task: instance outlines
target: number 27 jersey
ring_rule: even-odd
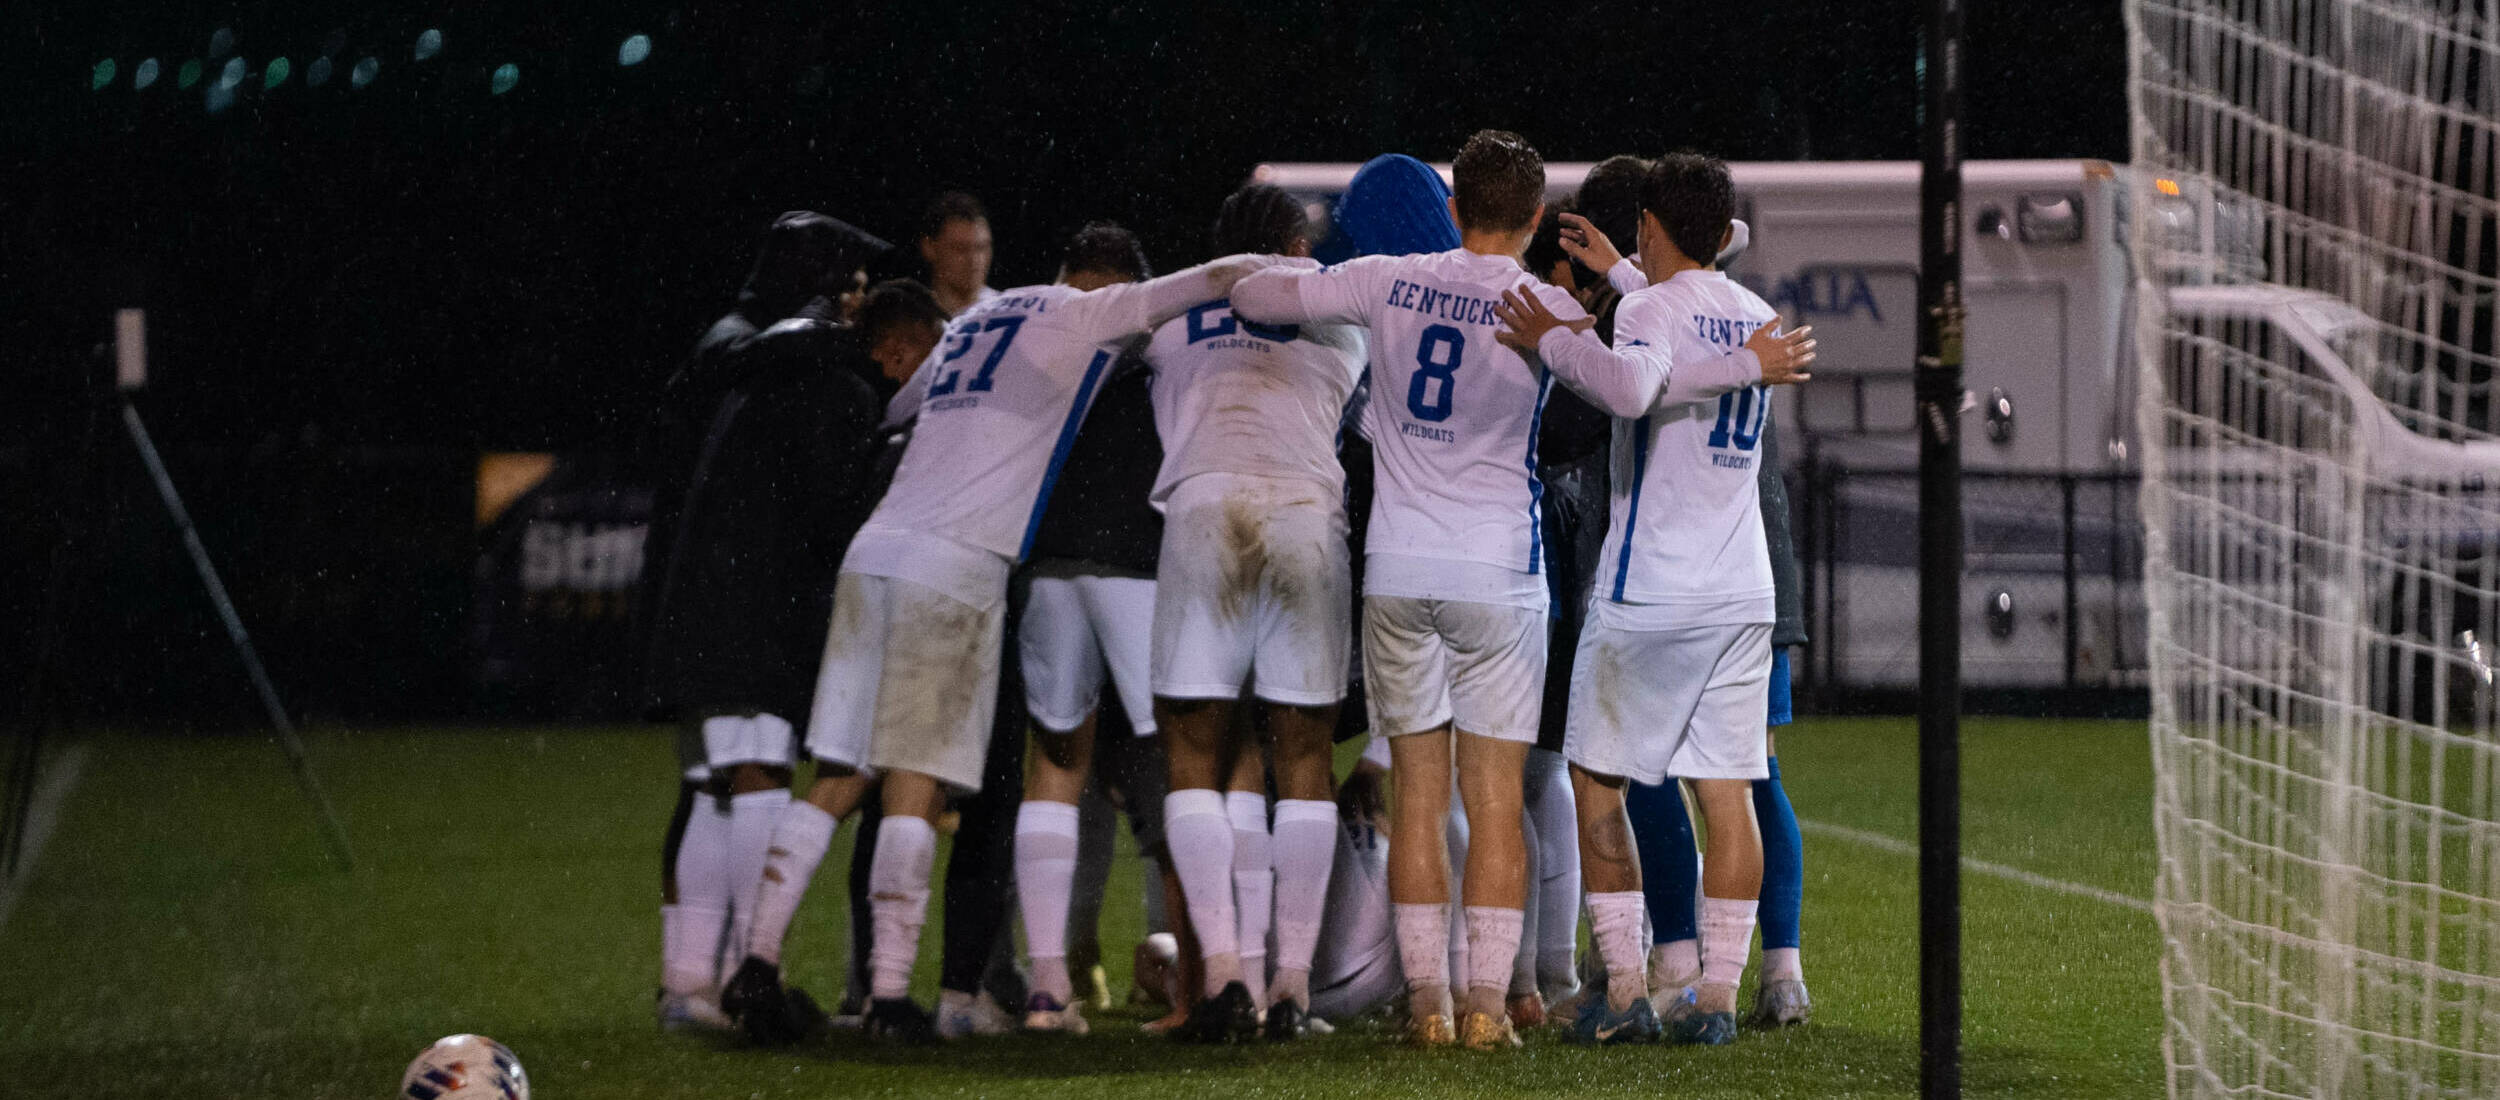
[[[1530,287],[1555,314],[1569,319],[1585,315],[1567,293],[1534,280],[1513,259],[1458,250],[1432,254],[1359,258],[1324,270],[1273,268],[1242,281],[1232,298],[1237,313],[1259,320],[1365,324],[1370,332],[1371,398],[1363,415],[1375,454],[1375,494],[1365,553],[1497,567],[1531,578],[1543,572],[1535,446],[1550,379],[1544,369],[1493,338],[1502,326],[1494,312],[1505,290]],[[1544,582],[1513,583],[1507,594],[1462,591],[1376,564],[1365,576],[1368,594],[1463,598],[1544,606]],[[1462,564],[1445,571],[1451,580],[1484,573]]]

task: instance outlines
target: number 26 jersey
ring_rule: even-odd
[[[1236,313],[1258,322],[1363,324],[1369,330],[1370,399],[1363,417],[1375,453],[1375,497],[1366,537],[1366,594],[1545,606],[1535,446],[1550,379],[1543,367],[1496,341],[1496,308],[1506,289],[1529,288],[1557,315],[1572,320],[1586,315],[1567,293],[1533,279],[1512,258],[1459,250],[1431,254],[1358,258],[1323,270],[1281,265],[1243,279],[1231,296]]]

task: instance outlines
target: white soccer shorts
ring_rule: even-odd
[[[708,715],[681,725],[678,749],[683,773],[690,781],[705,782],[716,772],[725,772],[741,764],[756,764],[772,767],[789,767],[795,764],[798,746],[796,732],[788,721],[768,712]]]
[[[1153,624],[1154,695],[1180,699],[1236,699],[1246,681],[1256,697],[1270,702],[1303,706],[1328,706],[1343,700],[1347,687],[1352,597],[1345,522],[1341,502],[1326,486],[1300,479],[1207,472],[1182,481],[1167,501]]]
[[[979,790],[995,711],[1005,600],[981,609],[907,580],[843,571],[838,577],[832,621],[817,683],[806,742],[809,753],[820,760],[853,767],[922,773],[964,791]]]
[[[1019,654],[1029,714],[1044,731],[1056,734],[1072,733],[1097,707],[1107,672],[1137,736],[1149,736],[1155,731],[1149,682],[1157,581],[1133,575],[1082,573],[1047,567],[1030,580],[1026,605],[1019,626]]]
[[[1670,777],[1689,779],[1760,779],[1768,776],[1765,717],[1768,700],[1771,624],[1716,625],[1664,630],[1633,630],[1606,623],[1602,603],[1580,636],[1570,693],[1564,753],[1568,760],[1588,771],[1653,784]]]
[[[1394,737],[1431,730],[1446,722],[1469,734],[1532,744],[1537,741],[1547,652],[1548,624],[1544,609],[1474,602],[1374,595],[1365,598],[1363,664],[1373,730]]]

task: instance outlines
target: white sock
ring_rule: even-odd
[[[1763,950],[1761,978],[1766,981],[1781,980],[1803,981],[1800,948],[1768,948]]]
[[[1397,934],[1399,956],[1408,989],[1413,996],[1413,1015],[1450,1014],[1448,957],[1451,945],[1447,902],[1418,904],[1393,904],[1393,919]]]
[[[1638,890],[1589,894],[1587,899],[1593,942],[1608,974],[1608,998],[1610,1007],[1619,1010],[1630,1007],[1633,1000],[1647,995],[1643,964],[1647,934],[1644,895]]]
[[[1225,796],[1226,813],[1233,830],[1234,843],[1232,861],[1236,909],[1239,929],[1237,945],[1241,960],[1242,977],[1255,1005],[1266,1005],[1268,934],[1273,915],[1274,880],[1266,798],[1261,794],[1233,790]]]
[[[1725,899],[1705,896],[1700,913],[1702,940],[1702,984],[1733,987],[1739,983],[1751,946],[1758,905],[1757,899]]]
[[[745,947],[746,953],[778,965],[795,914],[839,826],[839,821],[813,803],[797,799],[781,810],[755,887],[750,928]]]
[[[908,815],[889,815],[881,823],[870,870],[870,891],[873,926],[871,954],[871,997],[881,999],[906,998],[926,913],[936,834],[928,821]]]
[[[1338,807],[1332,800],[1280,800],[1276,805],[1272,850],[1275,869],[1276,976],[1271,989],[1271,1002],[1291,998],[1308,1008],[1308,977],[1322,925],[1339,824]]]
[[[1071,803],[1029,800],[1021,804],[1016,823],[1014,857],[1017,893],[1025,928],[1033,989],[1068,1005],[1073,997],[1072,980],[1068,970],[1066,937],[1079,845],[1079,808]]]
[[[1205,973],[1205,995],[1212,996],[1242,977],[1232,874],[1234,837],[1222,793],[1205,787],[1171,791],[1165,798],[1165,835],[1191,921],[1200,944]]]
[[[1524,912],[1520,909],[1470,905],[1464,909],[1465,930],[1468,942],[1469,970],[1467,977],[1469,1009],[1491,1015],[1498,1011],[1510,987],[1524,927]]]
[[[755,911],[753,903],[778,821],[791,801],[786,787],[734,795],[730,801],[726,869],[726,876],[731,902],[729,934],[723,946],[721,971],[723,983],[743,963]]]
[[[1656,945],[1650,950],[1648,974],[1650,987],[1662,994],[1697,984],[1701,979],[1700,942],[1695,939],[1685,939]]]
[[[680,842],[674,870],[678,894],[675,919],[664,938],[663,987],[673,994],[696,995],[716,992],[723,977],[717,969],[731,905],[728,883],[728,815],[719,808],[719,801],[707,793],[698,792]]]

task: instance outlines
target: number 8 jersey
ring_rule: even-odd
[[[1759,384],[1758,367],[1749,374],[1718,369],[1726,356],[1777,314],[1764,301],[1717,270],[1688,270],[1625,297],[1618,307],[1614,341],[1618,349],[1642,346],[1665,348],[1674,376],[1644,416],[1614,422],[1610,524],[1594,596],[1619,605],[1659,605],[1660,626],[1682,627],[1773,622],[1774,591],[1756,481],[1760,439],[1769,418],[1771,388]]]
[[[1366,537],[1365,594],[1544,607],[1547,600],[1540,538],[1535,444],[1550,379],[1543,368],[1497,342],[1495,309],[1506,289],[1530,286],[1554,313],[1572,320],[1586,315],[1567,293],[1532,279],[1513,258],[1459,250],[1431,254],[1358,258],[1327,269],[1279,266],[1243,279],[1231,297],[1236,313],[1254,321],[1274,323],[1355,323],[1369,328],[1371,397],[1363,417],[1375,453],[1375,497]]]

